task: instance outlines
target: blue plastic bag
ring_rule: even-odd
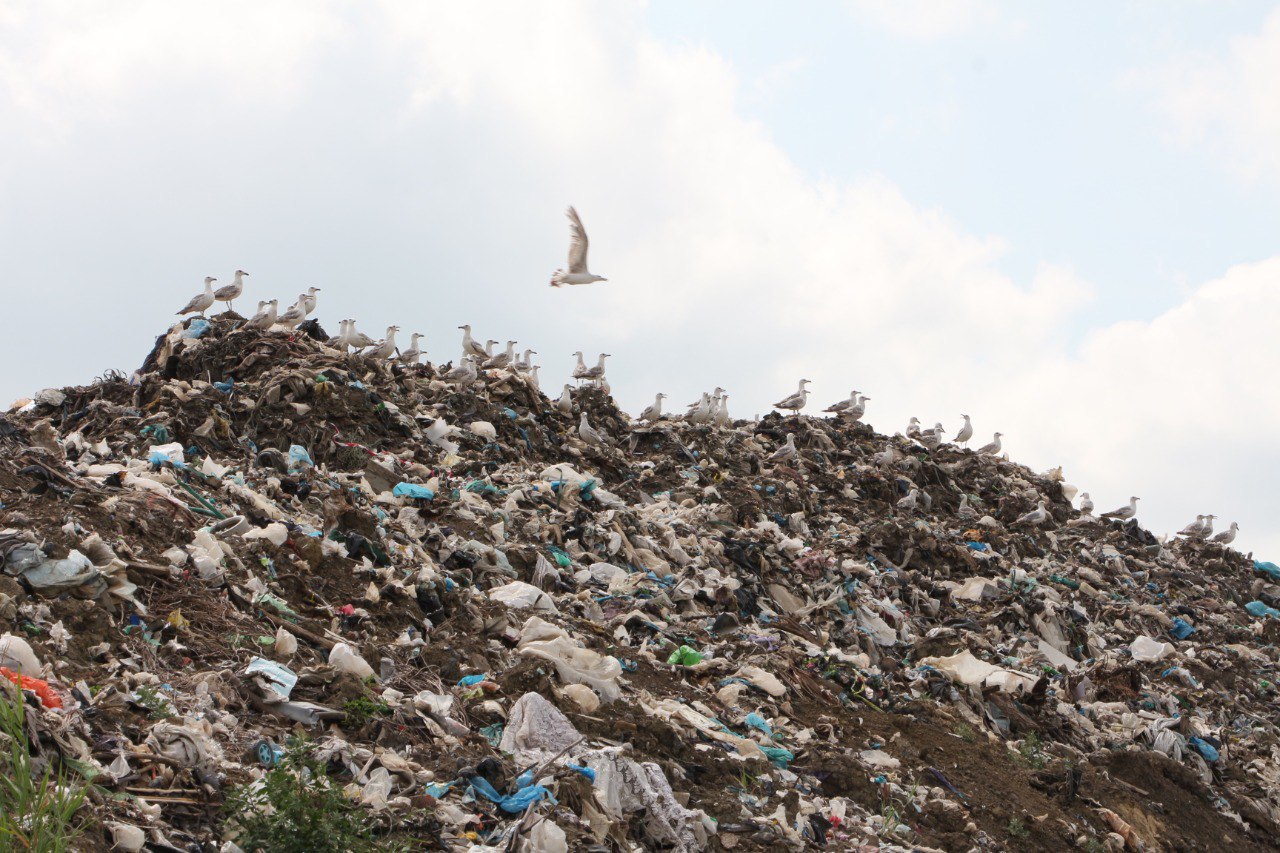
[[[1265,617],[1280,618],[1280,610],[1271,607],[1260,601],[1254,600],[1245,605],[1245,610],[1255,617]]]
[[[416,499],[433,500],[435,496],[434,492],[425,486],[406,482],[402,482],[393,487],[392,491],[395,496],[406,496]]]
[[[290,446],[289,453],[288,470],[290,474],[297,474],[313,468],[314,464],[307,450],[301,446],[296,444]]]
[[[1187,622],[1181,618],[1175,618],[1173,626],[1170,630],[1170,634],[1176,639],[1181,640],[1185,639],[1195,632],[1195,628]]]

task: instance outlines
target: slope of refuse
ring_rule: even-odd
[[[599,387],[578,388],[566,413],[517,372],[490,371],[467,385],[446,382],[432,365],[404,367],[338,351],[316,336],[250,330],[231,314],[174,325],[135,374],[52,391],[0,417],[0,665],[25,677],[32,745],[50,765],[93,780],[79,849],[239,850],[220,808],[229,792],[261,778],[293,735],[304,734],[347,795],[362,804],[387,843],[446,850],[1262,850],[1280,845],[1276,645],[1280,628],[1280,568],[1200,540],[1161,544],[1139,525],[1080,515],[1061,476],[945,444],[934,451],[844,419],[775,415],[727,426],[632,422]],[[1043,500],[1051,516],[1042,526],[1015,522]],[[607,443],[587,444],[577,431],[582,412]],[[770,462],[792,434],[798,453]],[[898,506],[916,488],[916,507]]]

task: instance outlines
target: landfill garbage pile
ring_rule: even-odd
[[[291,333],[248,328],[231,313],[174,325],[132,378],[111,373],[86,386],[47,391],[0,418],[0,674],[22,686],[33,750],[88,789],[79,849],[236,851],[246,839],[225,804],[262,785],[298,737],[385,847],[458,850],[1254,850],[1280,845],[1276,667],[1280,620],[1280,568],[1207,541],[1159,542],[1139,525],[1080,514],[1062,477],[945,444],[930,448],[843,417],[786,416],[732,423],[632,422],[598,386],[552,401],[519,371],[498,369],[445,381],[450,366],[402,366],[332,349],[316,324]],[[1017,522],[1043,503],[1043,523]]]

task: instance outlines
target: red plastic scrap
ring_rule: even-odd
[[[63,703],[61,698],[46,681],[22,675],[5,667],[0,667],[0,675],[17,685],[22,689],[34,692],[40,699],[43,706],[47,708],[63,708]]]

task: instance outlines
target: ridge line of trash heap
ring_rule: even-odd
[[[515,366],[447,379],[451,369],[374,360],[331,348],[318,325],[287,333],[252,327],[232,313],[183,321],[161,337],[134,378],[108,373],[89,385],[48,391],[0,419],[0,674],[22,687],[33,754],[88,788],[77,849],[237,851],[248,836],[223,806],[281,770],[287,749],[306,749],[381,845],[450,850],[1274,850],[1280,818],[1276,685],[1280,568],[1200,537],[1162,544],[1134,520],[1101,519],[1075,510],[1059,473],[1039,474],[994,455],[882,435],[856,419],[769,415],[756,422],[629,420],[599,386],[550,400]]]

